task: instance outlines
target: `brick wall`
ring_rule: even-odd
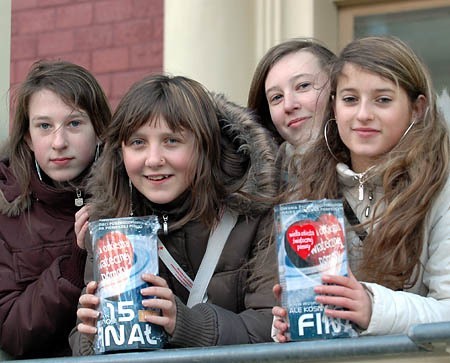
[[[131,84],[148,73],[161,71],[163,67],[163,0],[12,0],[11,81],[12,86],[22,81],[34,61],[41,59],[62,59],[82,65],[93,73],[101,84],[114,108]]]

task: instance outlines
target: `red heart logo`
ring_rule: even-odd
[[[133,263],[133,247],[126,234],[118,231],[113,231],[107,233],[97,241],[96,250],[96,258],[100,273],[99,280],[101,282],[103,281],[105,287],[115,285],[115,288],[119,290],[123,290],[130,273]]]
[[[308,258],[311,252],[317,241],[318,234],[317,227],[317,223],[313,221],[306,220],[299,223],[295,223],[288,228],[286,233],[286,237],[292,250],[305,261]]]
[[[286,246],[287,253],[293,264],[299,268],[320,265],[336,264],[341,261],[344,250],[345,235],[340,222],[333,214],[324,214],[319,217],[317,221],[306,220],[296,222],[287,228],[286,237],[290,247]]]

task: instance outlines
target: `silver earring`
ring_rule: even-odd
[[[133,216],[134,215],[133,210],[133,188],[132,183],[130,178],[129,181],[129,185],[130,201],[130,209],[129,216]]]
[[[100,145],[98,142],[96,145],[96,150],[94,160],[94,162],[98,160],[99,154],[100,152],[99,147],[100,149]]]
[[[414,119],[407,128],[402,136],[399,141],[403,140],[403,139],[414,125],[416,120]]]
[[[40,181],[42,182],[42,177],[40,168],[38,163],[36,159],[35,160],[35,165],[38,176]]]
[[[334,118],[330,118],[326,123],[324,129],[324,136],[327,147],[330,153],[336,161],[340,162],[340,160],[339,160],[331,149],[330,145],[329,144],[327,135],[328,131],[328,126],[330,122],[336,122],[336,119]]]

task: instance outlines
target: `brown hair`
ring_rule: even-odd
[[[187,214],[171,228],[176,228],[190,220],[200,219],[210,227],[218,220],[218,207],[225,196],[225,188],[221,182],[223,178],[220,169],[221,152],[220,143],[221,131],[211,96],[201,84],[195,81],[181,76],[171,77],[164,75],[151,75],[134,84],[121,100],[113,116],[112,123],[105,136],[105,146],[92,181],[90,190],[93,197],[92,219],[128,216],[132,207],[136,215],[143,215],[149,212],[145,203],[139,202],[133,203],[130,193],[128,176],[125,169],[121,152],[121,145],[128,140],[135,131],[145,124],[157,122],[161,118],[167,122],[168,127],[175,131],[186,130],[193,132],[195,153],[191,164],[193,178],[189,188],[190,208]]]
[[[96,135],[100,138],[111,118],[111,113],[108,101],[101,87],[91,73],[81,66],[65,61],[47,61],[41,60],[33,64],[24,81],[20,85],[14,95],[15,114],[7,147],[11,168],[20,185],[22,197],[28,199],[31,174],[30,168],[34,158],[33,153],[25,141],[25,137],[29,131],[29,104],[32,95],[44,88],[57,94],[68,105],[75,108],[84,110],[92,122]]]
[[[265,83],[268,73],[276,63],[287,55],[301,51],[306,51],[316,56],[322,68],[326,70],[329,64],[336,56],[328,49],[317,40],[305,38],[296,38],[284,42],[274,46],[268,50],[266,54],[262,57],[258,64],[254,73],[249,92],[247,106],[256,112],[262,125],[272,132],[273,136],[279,144],[284,140],[276,129],[272,121],[268,103],[265,92]]]
[[[390,152],[380,158],[377,166],[369,172],[371,177],[378,176],[382,181],[384,196],[375,206],[374,215],[368,226],[368,234],[363,243],[363,259],[357,272],[358,279],[375,282],[394,289],[399,289],[412,286],[418,279],[418,266],[424,241],[424,229],[426,217],[436,197],[448,178],[449,162],[449,135],[443,117],[438,113],[430,77],[425,66],[405,43],[395,37],[368,37],[353,41],[344,48],[331,70],[331,93],[334,94],[344,65],[350,63],[370,72],[392,81],[405,90],[412,106],[419,95],[424,95],[428,104],[428,109]],[[303,157],[297,156],[293,159],[291,165],[295,170],[301,183],[290,190],[287,200],[306,199],[340,198],[336,169],[337,160],[331,156],[328,147],[339,161],[351,165],[350,153],[341,140],[335,122],[329,122],[326,140],[323,134]],[[330,100],[323,124],[334,117],[332,100]]]

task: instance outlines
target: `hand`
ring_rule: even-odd
[[[152,285],[141,290],[141,294],[144,296],[149,296],[150,298],[143,300],[142,303],[144,307],[148,308],[161,310],[162,315],[146,315],[146,321],[158,325],[162,326],[169,335],[172,335],[175,329],[177,311],[176,307],[175,296],[172,291],[168,286],[166,280],[158,276],[151,274],[143,274],[142,279]]]
[[[351,271],[349,271],[349,276],[325,275],[322,276],[322,282],[327,285],[316,286],[314,290],[317,295],[316,301],[324,305],[332,305],[346,309],[344,310],[338,310],[327,308],[324,310],[326,315],[333,318],[338,318],[351,321],[364,330],[369,326],[372,312],[372,304],[369,295],[360,282],[357,281]]]
[[[76,212],[75,217],[74,229],[76,234],[77,244],[81,249],[85,249],[85,238],[88,228],[88,221],[90,213],[89,212],[89,205],[86,205]]]
[[[96,323],[100,313],[96,310],[98,306],[100,301],[98,297],[94,295],[97,288],[97,284],[95,281],[91,281],[86,287],[86,293],[80,296],[79,302],[83,306],[77,309],[77,317],[82,321],[77,327],[79,332],[86,334],[97,334]]]
[[[285,342],[289,341],[288,337],[286,336],[286,332],[288,332],[289,326],[286,319],[287,315],[287,310],[279,306],[272,307],[272,313],[274,317],[273,321],[272,334],[275,330],[276,334],[275,338],[279,342]],[[277,301],[280,301],[281,297],[282,288],[280,284],[276,284],[273,288],[273,292]]]

